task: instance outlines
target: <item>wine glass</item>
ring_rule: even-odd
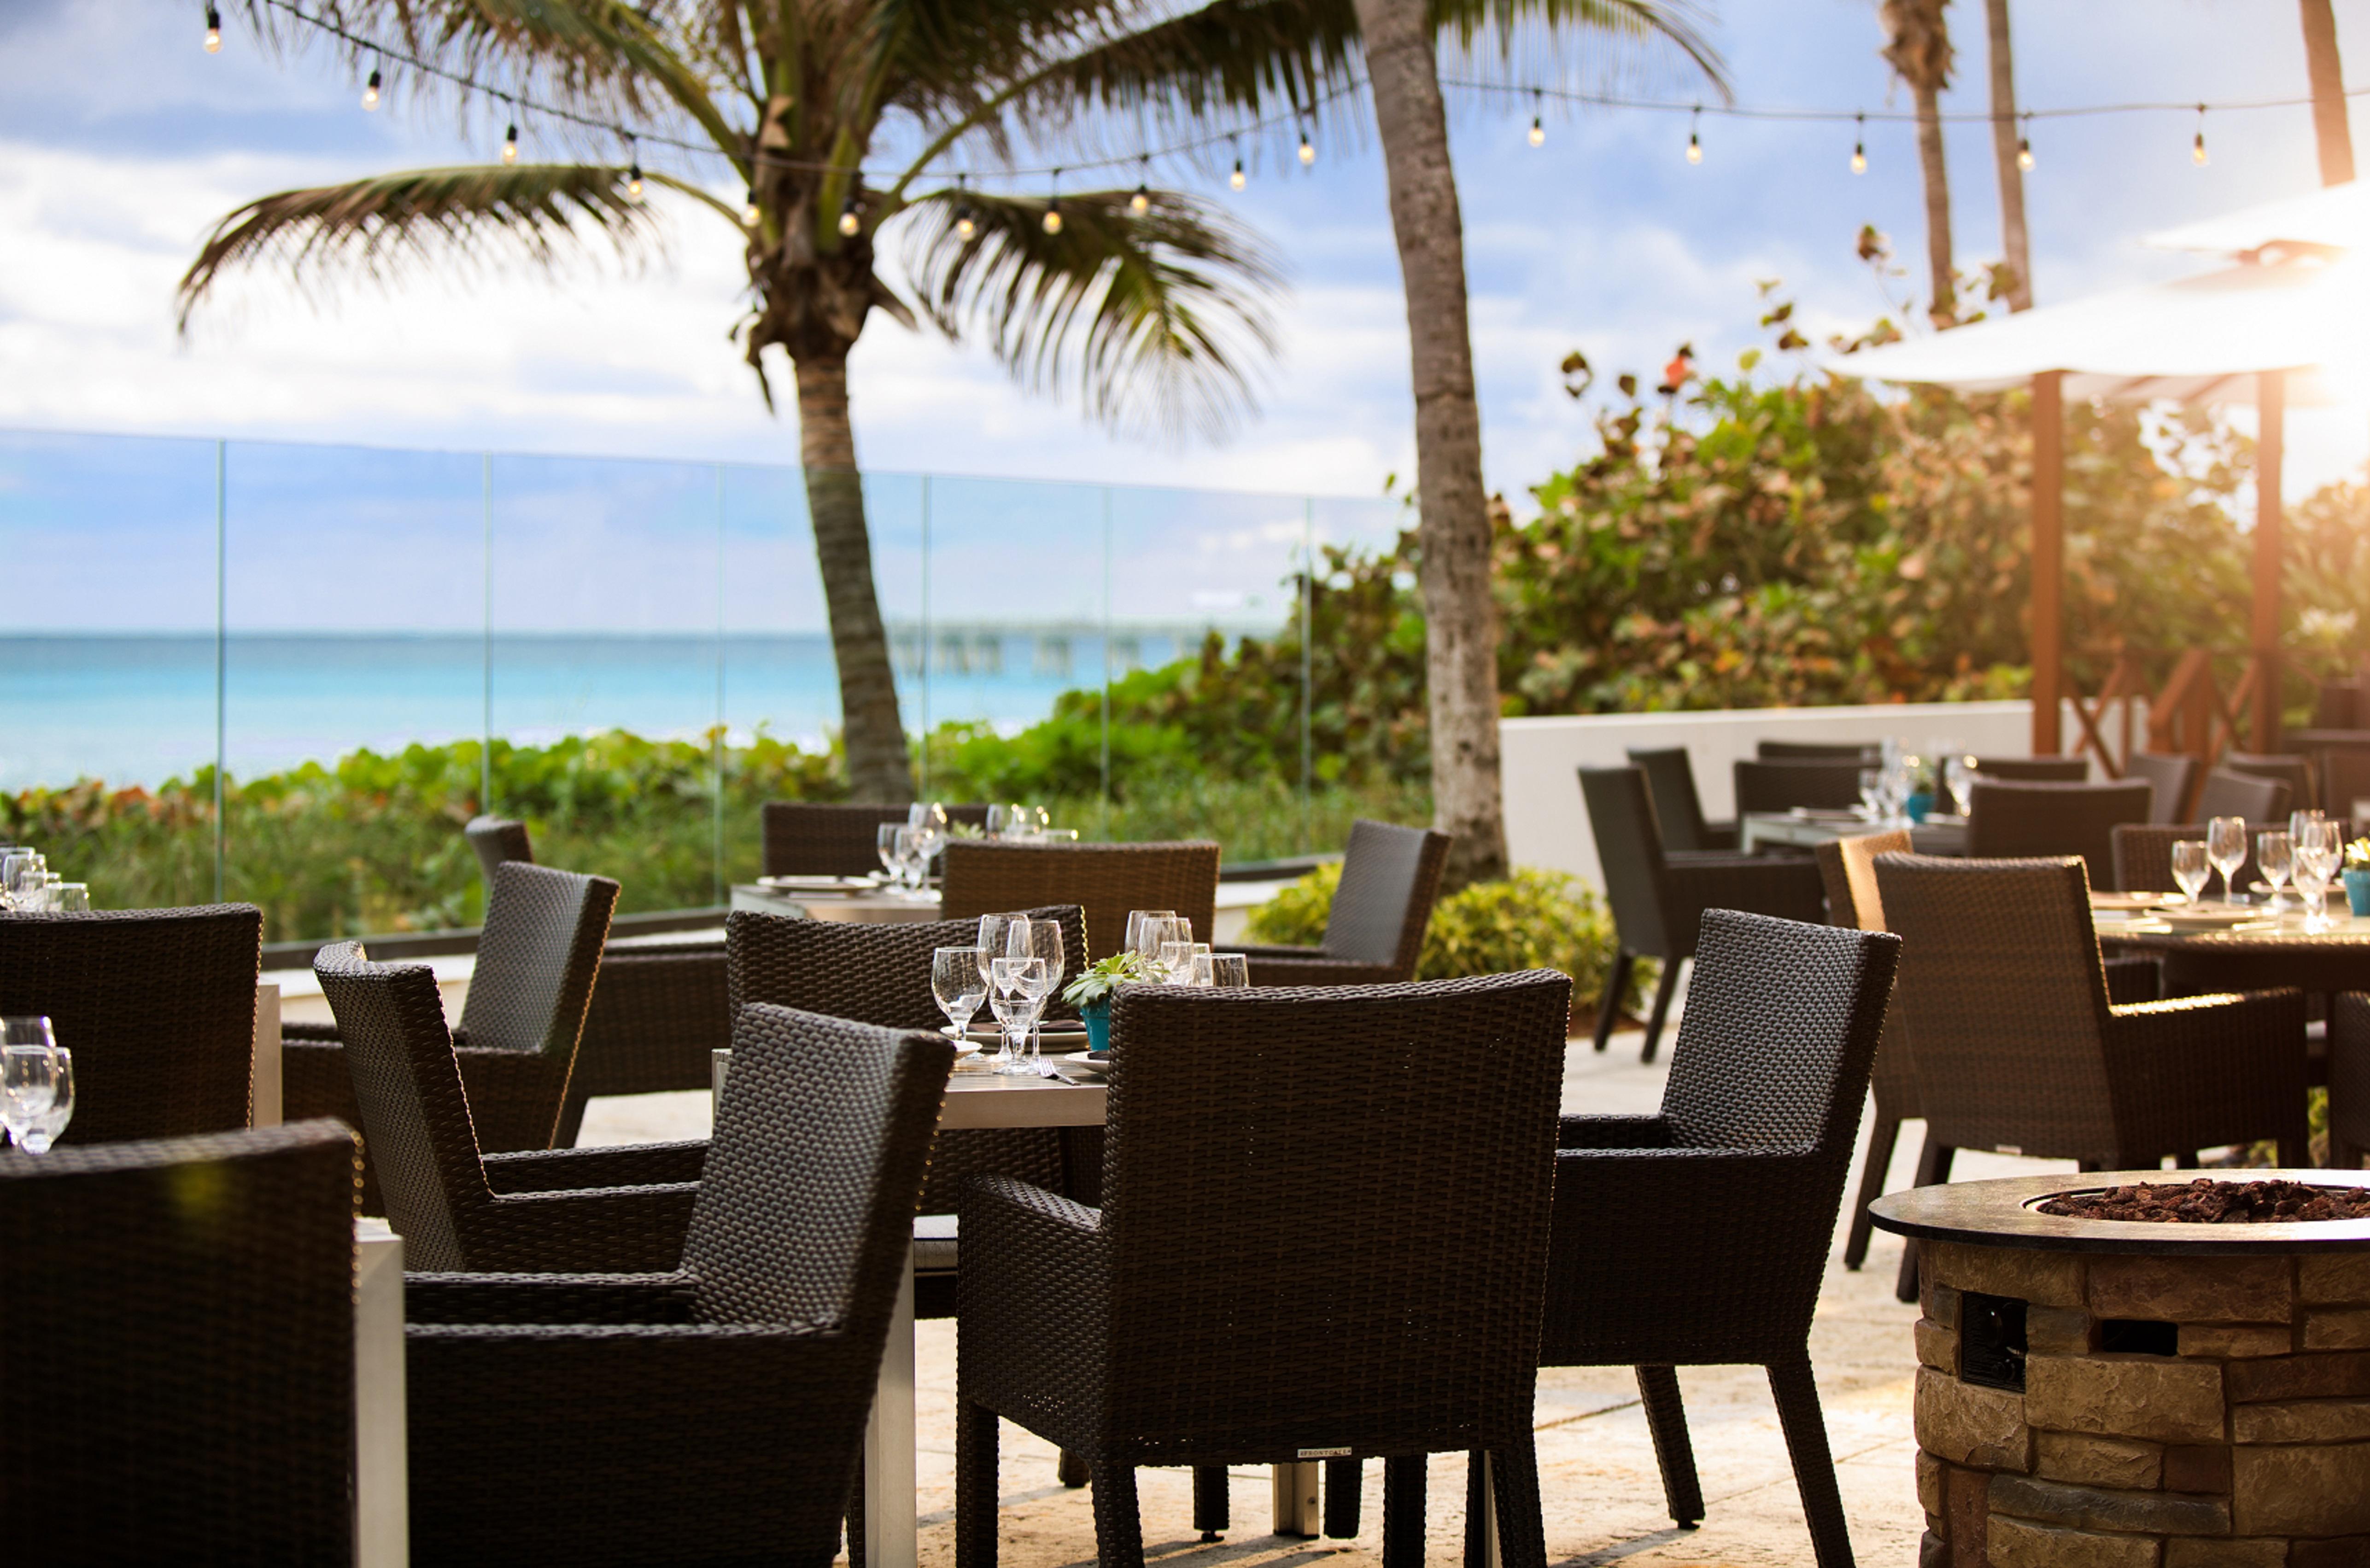
[[[1035,1075],[1035,1067],[1023,1059],[1015,1037],[1025,1039],[1045,996],[1042,961],[1033,956],[1019,958],[1001,956],[991,960],[990,1002],[999,1024],[1003,1026],[1003,1045],[992,1070],[998,1075]]]
[[[2248,826],[2244,818],[2238,817],[2216,817],[2209,822],[2206,841],[2209,863],[2222,875],[2226,902],[2238,903],[2233,878],[2247,858],[2248,843]]]
[[[1010,930],[1016,921],[1026,922],[1026,917],[1008,914],[986,914],[979,918],[976,944],[977,962],[983,979],[990,979],[992,959],[1008,954]]]
[[[1858,786],[1863,815],[1873,822],[1882,820],[1883,785],[1883,774],[1880,769],[1862,769],[1858,775]]]
[[[1042,962],[1044,971],[1043,998],[1049,1001],[1057,993],[1066,967],[1062,929],[1056,921],[1042,919],[1028,920],[1025,931],[1017,924],[1007,940],[1007,954],[1018,956],[1034,956]],[[1038,1059],[1041,1041],[1039,1025],[1043,1009],[1041,1004],[1038,1017],[1031,1020],[1030,1060]]]
[[[29,1138],[49,1112],[54,1098],[56,1048],[49,1037],[49,1021],[45,1018],[8,1019],[7,1037],[14,1043],[0,1045],[0,1125],[18,1146],[32,1152]]]
[[[1953,754],[1947,759],[1944,769],[1944,783],[1956,814],[1963,818],[1970,814],[1974,769],[1972,755]]]
[[[931,978],[934,999],[950,1021],[943,1032],[960,1042],[965,1036],[971,1020],[985,1000],[989,979],[981,970],[978,949],[972,947],[941,947],[933,951]]]
[[[2202,840],[2176,841],[2171,847],[2171,872],[2176,884],[2192,905],[2196,904],[2212,874],[2205,841]]]
[[[1189,985],[1191,980],[1191,963],[1193,944],[1189,941],[1164,940],[1159,950],[1157,982],[1166,985]]]
[[[1125,950],[1141,954],[1145,952],[1143,940],[1145,923],[1149,921],[1175,919],[1174,910],[1132,910],[1128,915],[1123,946]]]
[[[1240,954],[1211,953],[1196,955],[1193,960],[1193,983],[1196,987],[1226,989],[1249,987],[1248,956]]]
[[[942,804],[937,802],[915,803],[908,810],[908,826],[914,836],[914,848],[919,863],[916,878],[917,886],[926,881],[929,863],[943,847],[949,836],[949,818]]]
[[[2342,855],[2342,833],[2337,825],[2325,820],[2307,822],[2303,835],[2292,845],[2292,876],[2300,898],[2306,902],[2307,931],[2325,927],[2324,903],[2328,887],[2337,870]]]
[[[51,909],[62,912],[87,912],[90,908],[87,884],[68,882],[57,885],[51,888]]]
[[[20,1146],[32,1154],[46,1154],[71,1122],[74,1107],[74,1085],[71,1051],[63,1047],[54,1047],[52,1052],[51,1104],[17,1137]]]
[[[898,845],[900,833],[905,830],[900,824],[883,821],[877,830],[876,851],[883,867],[884,874],[892,885],[902,880],[901,872],[902,866]]]
[[[984,830],[989,839],[999,839],[1005,836],[1008,824],[1010,808],[1003,803],[989,804],[985,809]]]
[[[1015,842],[1026,842],[1031,840],[1034,818],[1030,808],[1018,802],[1005,807],[1003,836]]]
[[[6,892],[10,907],[27,907],[24,901],[26,891],[46,869],[45,859],[37,851],[21,847],[10,852],[0,863],[0,889]]]
[[[926,857],[922,849],[922,833],[911,827],[900,826],[895,829],[894,845],[897,853],[899,881],[909,891],[919,890],[926,877]]]
[[[2289,880],[2292,871],[2293,837],[2288,831],[2267,829],[2256,834],[2256,862],[2262,878],[2271,889],[2266,901],[2268,906],[2276,907],[2280,902],[2282,886]]]

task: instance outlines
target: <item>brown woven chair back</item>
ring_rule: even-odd
[[[459,1024],[460,1032],[472,1047],[571,1057],[577,1050],[620,887],[617,882],[513,861],[494,867],[487,914]]]
[[[2173,843],[2186,840],[2204,841],[2208,828],[2203,823],[2168,826],[2139,824],[2118,825],[2113,830],[2113,869],[2116,889],[2126,892],[2172,892],[2178,888],[2171,874],[2171,854]],[[2248,837],[2248,859],[2235,877],[2241,888],[2259,877],[2252,832]],[[2223,890],[2218,872],[2208,882],[2209,896],[2218,898]]]
[[[1876,861],[1884,910],[1904,943],[1900,989],[1929,1139],[1953,1148],[2064,1150],[2119,1148],[2102,1041],[2110,1002],[2082,864],[2074,858],[2013,861],[1885,855]]]
[[[1417,1433],[1461,1424],[1478,1448],[1496,1447],[1530,1421],[1570,979],[1550,970],[1402,985],[1219,990],[1129,985],[1114,1000],[1101,1230],[1114,1332],[1105,1384],[1112,1428],[1191,1440],[1215,1433],[1299,1431],[1386,1454],[1424,1448]],[[1159,1463],[1156,1438],[1138,1462]]]
[[[1881,895],[1874,870],[1874,859],[1881,854],[1911,853],[1912,839],[1907,830],[1887,830],[1825,841],[1813,848],[1828,899],[1830,923],[1839,927],[1867,931],[1886,931]]]
[[[505,862],[535,863],[529,830],[523,821],[481,814],[465,824],[464,834],[477,857],[485,883],[491,889],[497,868]]]
[[[1628,748],[1626,753],[1630,763],[1643,771],[1667,850],[1681,852],[1707,851],[1713,848],[1692,770],[1689,753],[1684,747],[1658,749]]]
[[[2351,817],[2355,800],[2370,798],[2370,745],[2327,746],[2318,751],[2321,789],[2321,800],[2299,803],[2319,806],[2340,820]]]
[[[1668,950],[1662,881],[1667,859],[1656,813],[1649,795],[1643,771],[1634,768],[1581,768],[1578,773],[1607,896],[1623,947],[1658,957]]]
[[[907,807],[849,803],[766,802],[761,808],[763,870],[765,876],[864,876],[882,869],[878,851],[878,829],[883,824],[907,821]],[[949,822],[984,829],[987,807],[984,804],[948,805]]]
[[[1737,761],[1732,764],[1737,813],[1789,811],[1796,807],[1834,808],[1849,807],[1859,801],[1858,777],[1864,765],[1857,759],[1842,761]]]
[[[2089,765],[2086,758],[2054,756],[2026,758],[1975,757],[1973,765],[1977,773],[1997,781],[2042,783],[2086,783],[2089,776]]]
[[[733,1029],[733,1058],[684,1246],[683,1267],[698,1279],[694,1315],[703,1323],[807,1324],[844,1332],[873,1346],[883,1342],[903,1275],[915,1204],[955,1050],[945,1036],[893,1030],[757,1002],[739,1011]]]
[[[433,973],[426,964],[373,964],[358,942],[325,944],[313,965],[338,1023],[369,1150],[393,1228],[405,1239],[407,1267],[423,1271],[466,1270],[471,1222],[491,1212],[492,1196],[483,1173],[468,1105]]]
[[[77,1093],[75,1115],[60,1143],[79,1144],[185,1136],[241,1128],[250,1118],[256,987],[260,970],[262,916],[251,904],[63,913],[0,913],[0,1014],[48,1014],[59,1044],[74,1052]]]
[[[0,1297],[0,1341],[13,1349],[9,1372],[21,1413],[0,1428],[0,1457],[16,1499],[5,1526],[10,1560],[25,1563],[345,1562],[353,1557],[349,1461],[353,1441],[353,1236],[356,1150],[351,1131],[331,1121],[180,1139],[60,1148],[43,1157],[0,1151],[0,1250],[8,1276]]]
[[[2216,817],[2238,817],[2251,823],[2284,826],[2294,806],[2310,803],[2310,796],[2294,793],[2287,781],[2266,774],[2244,773],[2217,769],[2208,773],[2201,789],[2195,818],[2202,821]]]
[[[2289,801],[2302,805],[2317,804],[2311,762],[2307,757],[2287,754],[2262,754],[2234,751],[2224,754],[2218,770],[2244,775],[2278,779],[2289,786]],[[2202,809],[2196,815],[2207,815]]]
[[[1988,859],[2066,855],[2079,856],[2103,878],[2112,864],[2112,828],[2119,823],[2146,823],[2151,808],[2153,787],[2140,781],[2099,784],[1985,782],[1980,776],[1972,787],[1966,851],[1969,858]]]
[[[1802,742],[1764,739],[1756,743],[1756,757],[1765,761],[1854,761],[1866,767],[1881,762],[1881,748],[1856,742]]]
[[[1191,921],[1196,941],[1206,941],[1213,926],[1221,845],[1206,841],[1112,844],[1018,845],[956,840],[945,847],[941,910],[948,919],[973,919],[982,914],[1066,904],[1082,907],[1088,961],[1098,961],[1118,951],[1124,942],[1127,913],[1137,909],[1167,909]]]
[[[1392,967],[1397,979],[1413,979],[1451,840],[1449,834],[1360,818],[1353,822],[1323,943],[1326,956]]]
[[[2188,755],[2134,752],[2125,761],[2122,776],[2125,779],[2148,782],[2154,790],[2148,822],[2160,825],[2179,824],[2190,820],[2189,801],[2199,774],[2198,760]]]

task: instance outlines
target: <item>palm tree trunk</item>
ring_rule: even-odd
[[[1925,201],[1931,293],[1930,317],[1938,326],[1949,326],[1956,321],[1956,283],[1949,188],[1937,85],[1921,81],[1913,85]]]
[[[2300,0],[2320,174],[2325,187],[2345,183],[2354,178],[2354,166],[2340,54],[2331,0]]]
[[[1454,837],[1444,875],[1448,887],[1505,875],[1497,674],[1497,619],[1490,584],[1491,528],[1483,482],[1458,198],[1449,152],[1434,44],[1425,0],[1355,0],[1383,149],[1409,326],[1416,421],[1421,586],[1426,612],[1428,707],[1435,824]]]
[[[2008,0],[1987,0],[1988,53],[1994,146],[2000,197],[2004,258],[2010,273],[2008,301],[2011,313],[2030,309],[2032,303],[2031,278],[2014,84]]]
[[[846,762],[852,795],[857,800],[893,805],[911,803],[915,788],[885,635],[878,603],[862,486],[854,452],[845,357],[811,356],[796,361],[802,454],[810,513],[840,684]]]

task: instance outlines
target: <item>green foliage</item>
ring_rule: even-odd
[[[1063,1000],[1074,1007],[1085,1007],[1102,1001],[1121,983],[1150,978],[1150,964],[1143,954],[1133,950],[1126,950],[1110,955],[1090,966],[1069,983],[1063,992]]]

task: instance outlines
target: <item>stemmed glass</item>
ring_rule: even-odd
[[[913,835],[913,850],[917,861],[915,882],[917,887],[926,884],[930,862],[943,847],[949,837],[949,818],[943,805],[937,802],[915,803],[909,808],[907,825]]]
[[[2202,840],[2176,841],[2171,847],[2170,869],[2175,882],[2192,906],[2196,904],[2212,874],[2205,841]]]
[[[1165,921],[1176,918],[1173,910],[1131,910],[1128,916],[1123,946],[1126,950],[1143,955],[1147,957],[1156,956],[1156,949],[1148,951],[1145,944],[1145,927],[1148,921]]]
[[[30,1154],[47,1153],[70,1123],[74,1109],[74,1081],[71,1051],[63,1047],[52,1049],[50,1105],[28,1127],[17,1135],[18,1143]]]
[[[972,947],[943,947],[933,950],[931,979],[934,998],[950,1023],[941,1031],[960,1042],[965,1036],[971,1021],[987,997],[988,979],[981,970],[978,949]]]
[[[1971,755],[1952,754],[1947,760],[1944,766],[1944,784],[1957,815],[1962,818],[1970,816],[1973,787],[1975,774]]]
[[[2248,825],[2242,817],[2216,817],[2209,822],[2206,841],[2209,863],[2222,875],[2226,902],[2238,903],[2233,878],[2247,858],[2248,843]]]
[[[1858,775],[1858,786],[1863,813],[1872,823],[1883,820],[1884,776],[1881,769],[1862,769]]]
[[[1032,956],[1021,958],[1000,956],[990,959],[991,978],[990,1004],[1003,1030],[1003,1045],[992,1070],[998,1075],[1036,1075],[1035,1066],[1025,1060],[1015,1038],[1025,1039],[1046,996],[1043,961]]]
[[[2323,929],[2327,924],[2324,910],[2325,896],[2341,861],[2343,839],[2341,827],[2325,819],[2305,823],[2304,831],[2292,847],[2292,873],[2296,890],[2306,904],[2307,930]]]
[[[988,914],[979,917],[976,943],[976,961],[984,980],[990,979],[992,959],[1008,955],[1011,928],[1017,922],[1026,923],[1026,917],[1009,914]]]
[[[2277,830],[2267,830],[2256,833],[2256,862],[2262,878],[2271,889],[2266,901],[2268,907],[2275,907],[2281,902],[2281,887],[2289,880],[2292,871],[2293,839],[2289,832]]]
[[[1167,949],[1170,944],[1181,943],[1190,946],[1192,939],[1191,918],[1169,915],[1161,916],[1148,915],[1139,928],[1139,951],[1153,964],[1161,964],[1167,960]]]
[[[55,1132],[42,1132],[55,1102],[59,1051],[47,1016],[21,1015],[0,1018],[0,1124],[17,1145],[30,1152],[45,1152]]]
[[[876,850],[885,874],[892,885],[903,884],[903,855],[900,843],[900,834],[909,834],[909,830],[899,824],[885,822],[880,825],[877,832]]]
[[[1026,948],[1016,946],[1025,940],[1020,927],[1016,926],[1008,940],[1008,951],[1015,956],[1030,956],[1041,961],[1044,967],[1043,997],[1048,1001],[1057,995],[1065,972],[1065,955],[1062,929],[1056,921],[1036,918],[1026,922]],[[1041,1055],[1042,1006],[1031,1023],[1030,1060],[1035,1063]]]
[[[1249,982],[1247,955],[1202,953],[1192,958],[1192,984],[1198,987],[1226,989],[1249,987]]]
[[[42,876],[46,871],[46,862],[39,853],[29,848],[20,846],[10,850],[0,861],[0,892],[5,892],[7,905],[12,908],[27,907],[26,896],[32,887],[39,886]]]

